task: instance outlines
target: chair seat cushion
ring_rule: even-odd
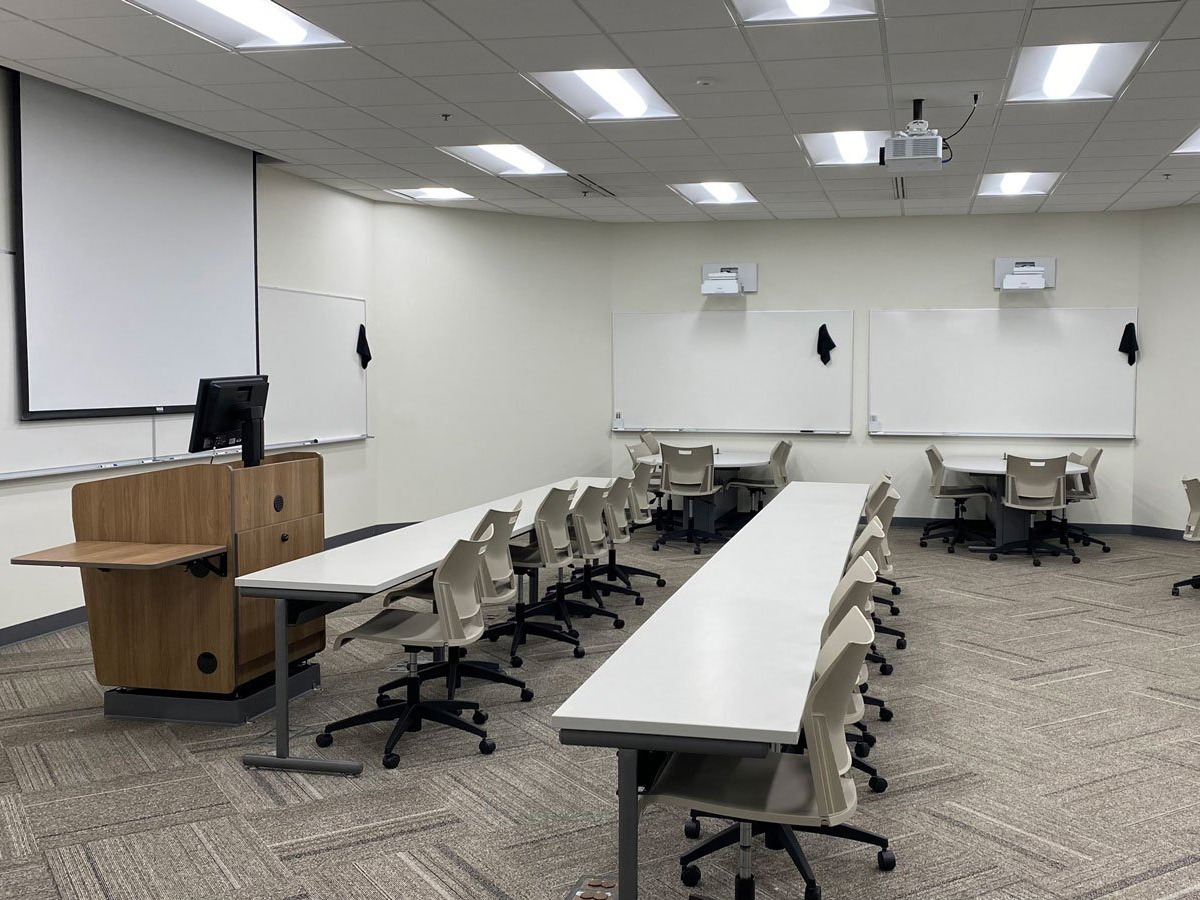
[[[365,623],[340,635],[335,644],[335,649],[352,640],[364,640],[422,647],[439,647],[444,645],[439,617],[436,613],[418,612],[399,609],[387,609],[377,614]]]
[[[981,485],[957,486],[943,485],[936,496],[939,498],[950,499],[988,495],[990,492],[987,488]]]
[[[776,487],[773,481],[761,481],[749,479],[737,478],[725,483],[725,487],[738,487],[751,490],[764,489],[772,489]]]
[[[762,759],[685,754],[672,755],[645,796],[648,801],[670,806],[739,819],[791,825],[822,825],[822,816],[818,812],[809,757],[797,754],[770,753]],[[856,789],[851,777],[842,777],[840,781],[843,792],[842,801],[831,817],[835,824],[848,818],[856,806]]]

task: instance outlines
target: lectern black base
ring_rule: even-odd
[[[104,696],[104,716],[113,718],[162,721],[193,724],[240,725],[273,708],[275,703],[274,676],[269,674],[246,685],[239,691],[229,695],[218,695],[122,688],[109,689]],[[289,698],[294,698],[320,687],[320,666],[316,663],[293,664],[288,685]]]

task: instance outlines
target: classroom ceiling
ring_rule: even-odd
[[[270,155],[286,171],[373,199],[409,203],[384,191],[444,185],[476,196],[453,206],[597,221],[689,221],[1147,209],[1200,202],[1200,155],[1171,155],[1200,125],[1200,0],[879,0],[877,16],[745,26],[724,0],[285,0],[281,3],[352,45],[345,48],[230,52],[120,0],[0,0],[0,63]],[[1021,46],[1124,41],[1150,42],[1144,58],[1114,100],[1003,103]],[[926,98],[925,117],[946,136],[966,121],[975,91],[983,94],[969,125],[953,140],[954,161],[938,174],[906,177],[901,185],[877,166],[813,167],[796,134],[904,128],[915,97]],[[589,124],[579,120],[521,74],[572,68],[637,68],[681,116],[676,119]],[[438,145],[522,143],[571,174],[518,178],[492,177],[437,150]],[[1047,196],[977,197],[982,175],[1012,171],[1064,173]],[[760,202],[727,206],[691,205],[666,185],[709,181],[741,181]]]

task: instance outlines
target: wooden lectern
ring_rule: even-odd
[[[323,550],[323,460],[318,454],[295,452],[266,457],[259,466],[244,469],[240,462],[203,463],[75,485],[72,498],[76,543],[14,559],[17,564],[80,567],[97,681],[117,689],[106,693],[105,714],[145,718],[236,723],[273,706],[274,608],[270,599],[238,598],[233,578]],[[319,667],[304,662],[325,647],[324,618],[290,628],[291,693],[299,693],[319,684]]]

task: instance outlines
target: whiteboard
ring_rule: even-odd
[[[20,180],[29,412],[42,417],[119,412],[149,414],[159,408],[188,407],[194,404],[197,380],[208,375],[252,372],[255,365],[255,220],[254,153],[66,88],[20,76]]]
[[[1137,322],[1137,308],[994,308],[988,309],[872,310],[870,320],[868,431],[873,434],[1133,438],[1135,422],[1136,369],[1118,349],[1126,323]]]
[[[656,314],[616,313],[613,317],[613,430],[692,430],[713,432],[850,433],[852,423],[853,311],[792,311],[709,311]],[[824,323],[837,346],[827,367],[817,355],[817,333]]]

